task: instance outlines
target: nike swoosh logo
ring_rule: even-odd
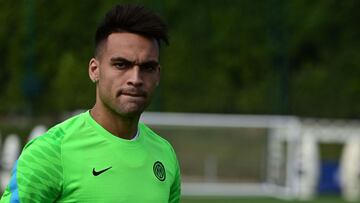
[[[112,168],[112,166],[109,167],[99,171],[96,171],[94,167],[92,173],[94,176],[97,176]]]

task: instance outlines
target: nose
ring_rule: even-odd
[[[131,86],[141,86],[143,85],[143,81],[140,68],[138,65],[134,65],[134,67],[130,69],[129,70],[129,74],[128,72],[129,76],[128,79],[127,84]]]

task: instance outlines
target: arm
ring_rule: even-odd
[[[170,203],[178,203],[180,202],[181,192],[181,182],[180,169],[179,164],[177,160],[175,152],[173,150],[174,158],[175,156],[176,166],[176,172],[174,181],[170,189],[169,202]]]
[[[50,134],[47,134],[33,140],[27,144],[15,165],[13,170],[11,179],[1,199],[0,203],[15,202],[53,202],[60,195],[62,186],[61,150],[60,141]]]

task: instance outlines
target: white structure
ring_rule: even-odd
[[[312,119],[301,120],[297,117],[281,116],[228,115],[212,114],[194,114],[172,113],[152,113],[148,112],[142,115],[142,121],[153,126],[167,127],[173,129],[184,127],[201,128],[262,128],[268,131],[266,170],[266,180],[260,183],[248,182],[240,182],[236,183],[230,182],[207,182],[203,181],[183,183],[183,194],[187,196],[239,196],[244,195],[267,196],[271,196],[288,199],[299,199],[308,200],[315,197],[320,173],[320,164],[319,145],[326,143],[336,143],[343,144],[352,137],[360,137],[360,122],[328,120],[310,120]],[[217,162],[213,160],[211,164],[204,164],[211,166],[204,171],[210,171],[211,176],[210,180],[217,180],[213,173],[217,171],[213,164]],[[221,135],[218,139],[226,139],[226,135]],[[281,170],[285,165],[285,171]],[[357,176],[353,178],[360,178]],[[206,163],[210,161],[204,161]]]
[[[35,126],[31,132],[28,137],[28,141],[29,141],[35,138],[44,134],[47,130],[46,126],[42,125],[38,125],[36,126]]]
[[[359,202],[360,198],[360,137],[354,137],[349,139],[346,143],[342,154],[341,163],[340,178],[342,186],[342,193],[344,198],[348,201],[355,202]]]
[[[302,200],[309,200],[313,199],[316,195],[317,186],[318,186],[320,168],[319,167],[320,163],[319,150],[319,146],[316,140],[316,136],[309,134],[303,134],[300,144],[300,150],[298,151],[299,155],[299,169],[298,173],[299,191],[299,198]]]
[[[1,180],[0,185],[2,190],[4,190],[10,180],[12,171],[12,169],[19,155],[20,149],[21,144],[19,136],[15,134],[11,134],[6,137],[4,142],[3,145],[1,157],[1,169],[0,176]]]
[[[188,114],[174,113],[152,113],[148,112],[142,115],[142,121],[150,125],[157,126],[178,127],[192,127],[221,128],[261,128],[269,130],[267,168],[267,181],[259,183],[228,183],[206,182],[184,182],[182,191],[184,195],[191,196],[238,196],[245,195],[268,196],[274,196],[284,198],[292,198],[298,196],[298,184],[297,171],[299,171],[297,161],[299,158],[297,152],[300,140],[301,124],[297,117],[273,116],[231,115]],[[285,174],[281,173],[280,169],[285,162],[286,166]],[[205,171],[215,171],[213,164],[209,164],[212,168]],[[285,184],[278,184],[278,180],[283,180]],[[284,142],[286,142],[287,146],[284,150]],[[220,137],[220,139],[226,139],[226,137]],[[212,174],[212,179],[215,179]],[[286,149],[286,156],[284,153]]]

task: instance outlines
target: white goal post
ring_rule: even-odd
[[[269,134],[269,140],[267,148],[266,180],[257,183],[251,182],[248,183],[244,182],[233,183],[219,182],[208,182],[204,181],[198,182],[188,182],[184,181],[183,186],[183,194],[187,196],[239,196],[243,195],[248,196],[273,196],[287,198],[291,198],[297,195],[297,189],[294,187],[298,184],[296,178],[297,156],[296,152],[301,131],[301,124],[298,118],[287,116],[267,116],[245,115],[231,115],[209,114],[195,114],[173,113],[157,113],[145,112],[142,117],[143,122],[152,126],[171,127],[190,127],[221,128],[260,128],[267,129]],[[282,175],[285,183],[281,184],[275,183]],[[282,174],[280,169],[285,162],[286,166],[285,174]],[[283,151],[285,146],[282,142],[286,142],[286,157]],[[227,139],[224,134],[220,139]],[[185,176],[188,174],[182,174]]]
[[[147,112],[142,115],[141,121],[155,128],[164,129],[169,128],[168,133],[171,138],[171,131],[183,128],[190,128],[196,131],[196,128],[201,128],[214,129],[218,128],[225,129],[266,129],[266,134],[267,138],[266,149],[265,172],[263,180],[258,182],[250,181],[240,181],[236,182],[232,181],[220,181],[216,177],[218,164],[215,160],[210,164],[204,164],[204,175],[203,179],[192,180],[187,178],[191,172],[183,173],[183,195],[188,196],[269,196],[288,199],[312,199],[316,194],[316,188],[319,175],[320,160],[319,147],[320,143],[344,143],[351,137],[356,136],[360,137],[360,126],[359,122],[328,120],[300,119],[293,116],[278,116],[244,115],[206,114],[168,113],[161,113]],[[219,139],[227,139],[227,133],[219,134]],[[185,155],[179,153],[179,159],[186,159]],[[175,139],[180,139],[181,135],[177,135]],[[205,171],[213,171],[209,174]]]

